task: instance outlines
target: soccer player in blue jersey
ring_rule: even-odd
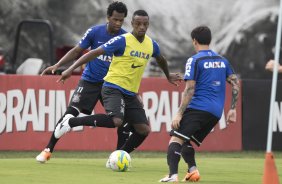
[[[195,151],[191,143],[192,140],[198,147],[220,119],[223,112],[225,97],[226,80],[232,87],[232,100],[231,107],[227,115],[227,121],[236,122],[236,103],[238,98],[239,88],[239,84],[238,79],[227,59],[224,58],[208,48],[212,38],[210,29],[205,26],[195,27],[191,33],[192,42],[197,53],[188,59],[186,65],[184,78],[186,85],[185,89],[184,89],[180,106],[176,115],[172,121],[171,140],[170,138],[167,154],[167,161],[169,168],[169,175],[159,181],[162,182],[178,182],[178,166],[181,154],[188,166],[188,171],[183,181],[197,182],[200,178],[199,172],[196,166],[195,155]]]
[[[89,126],[114,128],[122,125],[123,121],[127,122],[132,126],[134,130],[132,134],[121,148],[123,150],[129,153],[139,146],[143,142],[150,132],[150,127],[143,107],[136,95],[138,92],[144,70],[150,58],[154,57],[170,83],[177,85],[177,81],[182,78],[177,74],[170,74],[168,69],[167,62],[160,52],[158,44],[146,34],[149,24],[149,17],[146,11],[142,10],[138,10],[134,12],[131,23],[133,28],[132,32],[118,36],[112,39],[98,48],[89,52],[76,61],[73,65],[63,72],[60,81],[63,81],[70,77],[73,70],[79,66],[80,66],[103,54],[113,54],[113,58],[108,72],[104,80],[102,91],[102,95],[106,114],[97,114],[89,116],[73,118],[65,117],[56,128],[55,131],[55,136],[60,137],[67,132],[73,127],[84,125]]]
[[[97,103],[101,98],[101,93],[102,85],[104,81],[103,79],[107,73],[112,59],[112,54],[103,54],[89,62],[86,66],[84,70],[81,78],[71,99],[71,101],[66,111],[62,117],[58,122],[59,124],[63,119],[63,118],[68,116],[75,117],[79,115],[79,113],[90,114]],[[126,33],[126,31],[121,28],[123,24],[124,20],[127,15],[127,8],[125,4],[121,2],[115,1],[108,6],[107,15],[108,23],[94,26],[88,29],[79,43],[79,44],[72,49],[56,64],[45,69],[42,73],[42,75],[48,72],[54,73],[59,67],[65,64],[73,61],[84,51],[90,47],[92,50],[97,48],[111,39],[116,36]],[[48,144],[44,150],[36,157],[36,160],[43,163],[50,159],[52,153],[56,144],[59,139],[55,137],[53,133]],[[125,132],[127,134],[123,134],[124,131],[121,127],[118,131],[118,143],[117,148],[120,148],[122,146],[129,134]]]

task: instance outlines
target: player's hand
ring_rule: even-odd
[[[72,74],[72,70],[67,69],[67,71],[66,69],[63,73],[62,71],[61,77],[56,81],[63,84],[64,84],[65,80],[67,80]]]
[[[173,118],[171,126],[172,129],[178,129],[179,128],[181,119],[182,119],[182,115],[178,114],[175,114],[177,115]]]
[[[169,79],[168,79],[170,83],[175,84],[173,85],[179,86],[179,84],[183,79],[182,75],[179,73],[170,73],[169,75]]]
[[[275,61],[273,60],[269,60],[266,65],[265,68],[265,69],[269,71],[273,71]]]
[[[236,122],[237,112],[236,114],[236,109],[230,109],[228,112],[226,120],[227,123],[232,123]]]
[[[41,76],[45,75],[47,73],[52,72],[50,73],[54,74],[56,70],[57,70],[59,66],[56,64],[51,66],[50,66],[45,69],[41,74]]]

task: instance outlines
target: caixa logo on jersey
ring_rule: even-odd
[[[100,61],[111,62],[112,61],[112,57],[107,55],[101,55],[96,58],[102,60]]]
[[[204,67],[205,69],[214,68],[226,68],[226,66],[224,62],[220,61],[216,61],[212,62],[206,62],[204,63]]]

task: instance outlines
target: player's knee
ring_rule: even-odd
[[[135,131],[139,134],[144,136],[148,136],[151,131],[151,129],[149,125],[145,124],[139,124],[141,125],[137,125],[135,128]]]
[[[130,125],[127,123],[123,123],[123,125],[119,127],[118,126],[117,132],[120,134],[129,134],[130,132],[134,132],[134,128]]]
[[[170,144],[174,142],[179,143],[181,146],[184,142],[184,140],[180,138],[175,136],[171,136],[169,143]]]
[[[113,120],[115,127],[121,127],[123,122],[123,120],[119,118],[115,117],[113,117]]]
[[[67,114],[71,114],[76,117],[79,115],[80,111],[78,108],[72,106],[68,106],[70,107],[67,107],[67,109],[65,113],[65,116]]]

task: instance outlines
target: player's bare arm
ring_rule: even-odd
[[[195,91],[195,85],[196,81],[192,80],[187,80],[186,83],[186,85],[182,95],[182,98],[180,106],[176,115],[173,119],[172,123],[172,127],[173,129],[177,129],[179,126],[180,121],[182,118],[183,113],[184,113],[187,108],[187,107],[193,96]]]
[[[97,47],[99,48],[90,51],[84,55],[82,56],[66,70],[63,72],[60,78],[57,82],[61,82],[64,83],[64,81],[70,77],[73,71],[74,70],[78,67],[81,66],[86,63],[89,62],[95,58],[105,53],[105,51],[101,48],[103,47]]]
[[[235,122],[236,120],[236,106],[238,98],[240,88],[239,83],[238,77],[234,74],[230,75],[227,79],[227,81],[231,84],[232,88],[232,92],[231,107],[227,115],[227,120],[225,121],[230,122]]]
[[[177,86],[179,85],[178,83],[181,79],[182,81],[182,76],[178,73],[169,73],[168,68],[167,61],[164,56],[160,54],[160,55],[156,57],[156,60],[160,68],[162,69],[166,76],[169,82]]]
[[[227,79],[227,81],[231,84],[232,88],[232,96],[231,109],[235,109],[236,107],[236,103],[237,103],[239,91],[240,89],[238,77],[234,74],[230,75]]]
[[[42,75],[43,75],[50,72],[53,74],[55,73],[55,72],[59,67],[64,65],[70,62],[75,60],[85,49],[82,48],[77,45],[73,48],[65,55],[55,64],[46,68],[41,74]]]
[[[169,80],[169,74],[167,61],[164,57],[164,56],[160,54],[160,55],[156,57],[156,60],[159,66],[163,71],[168,80]]]

